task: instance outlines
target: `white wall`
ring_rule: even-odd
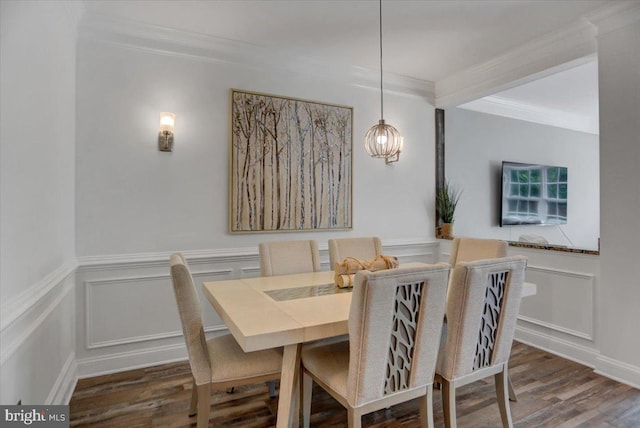
[[[543,236],[552,244],[598,250],[599,224],[599,139],[596,135],[457,108],[450,108],[445,111],[445,164],[446,178],[463,191],[456,214],[454,235],[503,239],[517,242],[520,235],[531,234]],[[566,225],[552,226],[511,226],[499,227],[501,175],[502,160],[519,162],[563,166],[568,167],[569,183],[568,220]]]
[[[599,370],[620,377],[625,377],[617,362],[628,363],[627,369],[635,372],[636,384],[640,384],[640,336],[637,329],[640,324],[640,312],[637,307],[640,300],[640,263],[638,215],[640,211],[640,145],[637,140],[640,132],[640,19],[636,19],[635,23],[621,29],[609,32],[602,32],[598,39],[599,43],[601,162],[601,237],[601,285],[598,296],[601,310],[598,327],[601,342],[600,349]]]
[[[184,345],[169,274],[168,259],[170,251],[185,251],[197,281],[256,276],[259,272],[258,243],[265,240],[316,239],[319,243],[324,269],[328,269],[327,240],[332,237],[381,236],[386,251],[406,261],[433,261],[437,244],[433,243],[434,157],[434,107],[418,90],[392,91],[385,94],[385,119],[396,126],[406,139],[400,162],[390,165],[368,156],[363,147],[364,133],[380,119],[378,84],[331,73],[270,62],[258,66],[237,52],[231,61],[221,61],[215,40],[189,39],[190,35],[168,33],[169,43],[158,42],[153,28],[146,39],[126,37],[118,24],[106,23],[108,31],[98,31],[100,24],[81,30],[78,46],[77,93],[77,173],[76,186],[77,252],[80,263],[76,298],[78,315],[77,350],[80,377],[84,377],[185,358]],[[229,89],[233,88],[353,106],[353,230],[330,232],[232,234],[228,232]],[[176,112],[175,142],[172,154],[157,151],[158,120],[160,111]],[[202,301],[206,331],[213,335],[226,328],[203,297]],[[130,30],[136,36],[147,31],[144,27]],[[188,38],[183,46],[172,38]],[[193,50],[203,42],[207,49]]]
[[[367,129],[379,120],[379,92],[375,87],[367,88],[266,66],[262,68],[129,48],[81,38],[78,51],[77,216],[77,248],[79,256],[91,256],[193,249],[256,247],[259,241],[278,239],[316,239],[322,242],[333,236],[356,236],[376,235],[385,238],[424,238],[433,236],[434,107],[421,97],[389,93],[385,97],[385,119],[396,126],[405,137],[405,151],[400,162],[388,167],[383,160],[368,157],[363,147],[363,137]],[[352,106],[354,110],[353,161],[353,232],[327,232],[232,235],[228,233],[228,188],[229,100],[230,87]],[[174,149],[170,154],[156,150],[159,111],[171,111],[177,114]]]
[[[33,2],[1,1],[0,91],[1,95],[1,190],[0,197],[1,265],[0,300],[2,304],[1,338],[2,350],[0,358],[2,382],[0,404],[14,404],[20,399],[26,404],[61,403],[65,401],[75,380],[73,368],[75,339],[72,333],[75,323],[73,275],[76,266],[74,202],[75,176],[75,88],[76,26],[81,9],[78,2]]]

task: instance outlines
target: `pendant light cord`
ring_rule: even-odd
[[[381,119],[384,120],[383,107],[383,63],[382,58],[383,58],[382,35],[382,0],[379,0],[379,24],[380,46],[380,85],[381,97],[380,95],[381,101]]]

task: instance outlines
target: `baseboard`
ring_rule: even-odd
[[[595,373],[599,374],[617,381],[626,384],[635,388],[640,389],[640,367],[635,366],[607,357],[600,354],[596,362]]]
[[[78,378],[80,379],[109,374],[135,369],[148,367],[185,360],[188,358],[185,344],[179,344],[162,346],[126,352],[105,355],[78,360]]]
[[[599,351],[595,348],[584,346],[553,336],[518,325],[516,329],[515,340],[561,357],[592,368],[596,368],[596,361],[599,356]]]
[[[59,374],[59,375],[46,400],[45,404],[58,405],[68,405],[78,380],[78,369],[75,352],[71,352]]]

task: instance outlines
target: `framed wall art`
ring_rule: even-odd
[[[352,229],[352,126],[353,108],[349,107],[231,89],[230,198],[230,232],[298,231]]]

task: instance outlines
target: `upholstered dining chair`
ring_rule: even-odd
[[[365,237],[363,238],[353,238],[331,239],[328,240],[328,244],[331,270],[333,269],[336,263],[341,262],[347,257],[354,257],[363,260],[368,260],[375,259],[378,255],[382,254],[382,247],[380,239],[377,237]]]
[[[449,262],[453,269],[458,262],[467,262],[481,260],[507,257],[508,245],[507,241],[492,239],[466,238],[454,238],[451,249]],[[508,379],[509,391],[509,398],[513,401],[517,401],[517,395],[510,378]]]
[[[231,335],[227,334],[206,340],[202,323],[200,301],[187,262],[181,254],[175,253],[170,258],[172,281],[183,330],[193,377],[193,387],[189,415],[193,417],[197,412],[197,428],[208,428],[211,405],[211,389],[226,389],[230,387],[263,382],[280,378],[282,361],[282,349],[274,349],[245,353]]]
[[[303,372],[303,417],[304,427],[309,427],[313,380],[317,383],[347,409],[349,427],[360,427],[362,415],[419,397],[422,427],[433,427],[432,387],[439,342],[442,329],[446,292],[450,266],[444,263],[419,267],[403,267],[375,272],[361,271],[356,274],[348,322],[349,341],[303,346],[301,353]]]
[[[527,258],[520,256],[515,256],[498,259],[493,259],[458,263],[453,270],[446,305],[446,324],[443,333],[435,379],[442,384],[442,390],[445,426],[449,428],[456,427],[456,408],[455,395],[457,387],[494,375],[501,418],[504,427],[512,427],[512,423],[508,395],[508,359],[510,354],[520,303]]]
[[[507,256],[508,245],[506,241],[491,239],[465,238],[454,238],[449,259],[449,263],[453,268],[458,262],[469,261],[474,261],[484,259],[501,258]]]
[[[298,241],[277,241],[262,243],[259,244],[259,251],[261,272],[262,276],[269,276],[311,272],[320,271],[319,253],[316,240],[300,240]]]

